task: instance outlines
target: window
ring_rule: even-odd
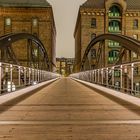
[[[132,57],[134,58],[138,58],[138,54],[134,52],[132,52]],[[134,39],[138,40],[138,36],[139,35],[135,34],[133,36]]]
[[[121,16],[121,12],[119,7],[117,5],[113,5],[109,10],[109,17],[117,17]]]
[[[115,50],[113,50],[109,52],[108,59],[108,63],[111,63],[109,64],[113,63],[115,63],[113,62],[117,60],[119,55],[119,51]]]
[[[114,20],[110,21],[109,24],[108,31],[111,32],[120,32],[121,30],[121,25],[120,21]]]
[[[38,24],[38,19],[34,18],[32,21],[32,24],[35,28]]]
[[[33,52],[34,56],[37,57],[38,55],[38,49],[34,49]]]
[[[132,57],[134,58],[138,58],[138,54],[134,52],[132,52]]]
[[[110,47],[120,47],[120,43],[118,42],[112,41],[114,40],[109,40],[108,45]]]
[[[10,26],[11,24],[11,18],[5,18],[5,24],[6,26]]]
[[[138,36],[139,35],[135,34],[133,36],[134,39],[138,40]]]
[[[120,77],[120,71],[118,70],[114,70],[114,76],[116,77]]]
[[[133,27],[134,29],[138,29],[138,19],[135,19],[133,22]]]
[[[138,67],[134,67],[134,71],[133,69],[134,75],[138,75],[139,71],[139,68]]]
[[[96,18],[92,18],[91,21],[91,26],[92,28],[96,28]]]
[[[91,51],[91,58],[94,59],[96,58],[96,49],[92,48]]]

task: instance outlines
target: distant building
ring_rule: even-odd
[[[72,73],[73,73],[74,59],[75,58],[57,58],[56,61],[56,65],[57,73],[59,73],[64,76],[67,76],[71,74]]]
[[[91,40],[92,39],[101,34],[108,33],[120,34],[124,35],[129,36],[136,39],[140,39],[140,26],[139,21],[140,23],[140,1],[138,0],[87,0],[84,4],[80,6],[76,25],[74,34],[75,40],[75,71],[79,71],[80,69],[81,61],[84,54],[87,46]],[[121,47],[118,42],[115,42],[109,40],[105,42],[105,50],[104,54],[106,59],[105,62],[105,66],[110,65],[114,62],[113,61],[117,59]],[[89,54],[89,58],[92,59],[90,63],[92,68],[94,68],[95,64],[94,60],[95,60],[97,53],[96,47],[94,48],[93,48]],[[131,61],[133,61],[139,59],[138,55],[132,51],[130,55],[126,55],[126,58],[131,56]]]
[[[49,58],[51,62],[51,69],[53,70],[54,65],[56,60],[55,55],[56,30],[55,25],[53,14],[52,7],[46,0],[0,0],[0,36],[11,33],[22,33],[20,32],[30,33],[36,36],[41,40],[45,47],[48,53]],[[31,58],[27,58],[27,48],[24,46],[28,46],[26,41],[21,41],[16,44],[13,44],[16,46],[16,50],[14,47],[14,51],[18,52],[17,57],[21,64],[27,66],[33,64],[29,63],[29,62]],[[37,49],[33,48],[34,54],[33,52],[34,57],[36,57]],[[6,58],[5,54],[3,49],[1,56],[6,59]],[[38,65],[40,64],[35,64]]]

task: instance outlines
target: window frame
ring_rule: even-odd
[[[133,29],[138,29],[139,25],[139,20],[138,19],[134,19],[133,22]]]
[[[97,22],[96,18],[92,18],[91,21],[91,28],[97,28]]]
[[[6,26],[11,26],[12,24],[12,19],[9,17],[5,17],[4,24]],[[9,21],[8,22],[8,20],[9,20]]]

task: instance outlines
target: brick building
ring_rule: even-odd
[[[56,59],[55,58],[55,46],[56,30],[55,25],[52,8],[50,4],[45,0],[0,0],[0,36],[10,33],[22,33],[20,32],[30,33],[34,35],[38,36],[44,45],[47,51],[49,58],[52,63],[51,62],[51,67],[52,71],[55,64]],[[15,46],[17,47],[14,47],[15,54],[17,55],[18,61],[19,59],[21,65],[29,65],[29,61],[27,57],[27,46],[27,42],[23,40],[16,43],[11,47]],[[37,52],[37,49],[34,50],[34,56]],[[1,55],[2,55],[4,59],[4,55],[3,50]]]
[[[56,61],[56,65],[57,73],[58,73],[64,76],[68,76],[73,73],[74,61],[75,61],[74,58],[65,58],[61,57],[63,58],[57,58]]]
[[[139,0],[87,0],[84,4],[80,6],[76,25],[74,34],[75,40],[75,71],[79,71],[82,58],[84,54],[85,50],[91,39],[101,34],[108,33],[120,34],[132,37],[132,38],[139,39],[140,35],[140,23],[139,25],[140,19],[140,4]],[[108,40],[108,41],[105,42],[105,65],[111,65],[118,55],[121,47],[119,43]],[[94,67],[94,60],[97,56],[96,45],[94,50],[94,47],[89,54],[90,59],[92,59],[91,63],[91,67],[95,68]],[[131,56],[126,55],[126,57],[131,57],[132,62],[140,58],[133,52],[131,52]]]

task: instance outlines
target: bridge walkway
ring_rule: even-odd
[[[32,94],[27,98],[23,98],[20,100],[14,100],[0,107],[0,140],[140,140],[140,109],[133,105],[123,101],[111,96],[107,97],[69,78],[63,78],[58,80],[33,94]]]

